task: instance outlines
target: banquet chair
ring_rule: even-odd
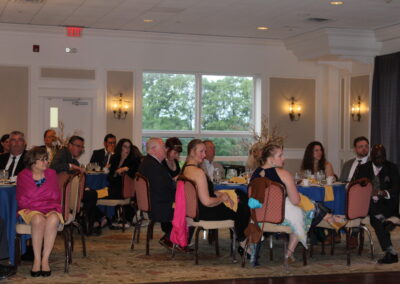
[[[286,192],[284,187],[280,184],[267,179],[264,196],[264,200],[261,208],[251,209],[250,208],[252,220],[260,225],[261,224],[262,232],[271,233],[269,241],[269,252],[270,260],[273,261],[273,238],[272,234],[279,233],[288,235],[292,233],[292,229],[288,226],[279,225],[285,220],[285,206]],[[307,250],[303,245],[303,250],[302,254],[303,258],[303,266],[307,265]],[[253,183],[250,183],[248,189],[248,193],[249,199],[252,195],[253,187]],[[288,239],[284,237],[284,253],[287,251]],[[242,267],[244,267],[247,255],[244,253],[242,257]],[[244,251],[247,252],[248,245],[247,244]]]
[[[122,226],[122,232],[126,231],[125,230],[125,225],[127,221],[125,212],[124,207],[126,205],[130,205],[131,203],[131,198],[134,197],[135,191],[133,183],[133,178],[126,174],[123,175],[122,190],[122,195],[123,199],[100,199],[97,201],[97,205],[116,207],[116,211],[117,211],[121,218],[123,223]]]
[[[351,250],[349,244],[351,233],[354,228],[360,228],[359,236],[360,240],[358,250],[358,254],[361,256],[364,244],[364,231],[368,234],[369,238],[370,246],[371,260],[374,256],[374,247],[371,233],[368,228],[369,222],[368,212],[372,191],[372,183],[366,177],[352,182],[348,186],[346,202],[346,217],[348,221],[344,228],[346,232],[346,243],[347,265],[351,265]],[[329,229],[332,234],[333,229],[328,222],[322,221],[316,226],[322,228]],[[331,240],[331,255],[334,255],[334,242],[332,237]]]
[[[200,220],[198,214],[198,201],[197,187],[194,181],[191,180],[186,177],[182,175],[178,177],[178,182],[184,182],[184,186],[186,205],[186,216],[187,226],[191,227],[195,227],[194,235],[195,239],[195,245],[194,252],[195,264],[198,264],[199,238],[199,232],[206,230],[214,230],[213,239],[215,242],[215,247],[216,255],[220,256],[219,248],[218,235],[218,229],[229,229],[232,233],[231,254],[233,262],[237,262],[236,255],[236,233],[233,220],[226,220],[212,221]],[[173,257],[175,251],[173,248]]]
[[[75,174],[75,175],[63,176],[62,205],[62,213],[64,221],[64,224],[59,224],[58,229],[59,232],[63,232],[65,249],[65,260],[64,271],[66,274],[69,270],[69,266],[72,262],[73,240],[73,228],[78,227],[81,235],[83,256],[86,257],[86,245],[84,235],[79,223],[75,222],[75,218],[80,209],[80,202],[82,198],[84,188],[85,176],[80,174]],[[25,224],[17,224],[16,227],[16,257],[16,263],[20,265],[21,259],[21,236],[25,234],[31,234],[31,225]]]

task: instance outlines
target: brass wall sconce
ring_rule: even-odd
[[[129,102],[125,100],[123,100],[123,94],[121,93],[119,93],[119,98],[113,100],[112,107],[114,118],[119,119],[125,119],[128,113],[129,106]]]
[[[291,121],[297,121],[300,119],[301,113],[301,105],[297,104],[296,105],[296,101],[294,97],[291,97],[289,107],[289,117]]]
[[[360,122],[361,118],[361,98],[362,97],[358,96],[357,101],[356,103],[352,105],[351,110],[351,114],[353,121],[357,121]]]

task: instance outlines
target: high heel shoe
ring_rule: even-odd
[[[42,277],[47,277],[51,276],[51,270],[47,271],[42,271],[41,274]]]
[[[333,229],[337,232],[349,222],[347,221],[340,222],[332,221],[328,221],[328,222]]]
[[[32,277],[40,277],[42,273],[42,271],[38,270],[40,271],[35,271],[31,270],[30,273]]]
[[[314,217],[311,224],[311,228],[313,228],[317,226],[323,219],[327,214],[332,212],[332,210],[325,206],[321,203],[320,202],[316,202],[315,205],[314,213]]]

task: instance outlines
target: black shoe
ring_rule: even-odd
[[[102,234],[102,230],[100,226],[98,227],[93,228],[93,235],[98,236],[100,236]]]
[[[51,276],[51,270],[47,271],[41,271],[41,276],[43,277],[47,277]]]
[[[30,273],[32,277],[40,277],[42,275],[42,271],[38,270],[40,271],[32,271],[31,269]]]
[[[382,264],[387,264],[396,263],[398,262],[398,258],[397,254],[392,254],[388,252],[387,251],[383,258],[379,259],[377,262],[377,263]]]
[[[390,221],[386,221],[383,223],[384,229],[385,231],[390,232],[394,229],[395,229],[396,226],[397,225]]]
[[[0,263],[0,279],[5,279],[12,276],[13,275],[15,275],[17,270],[16,267],[17,266],[5,265],[1,265]]]

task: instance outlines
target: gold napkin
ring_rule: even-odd
[[[314,209],[315,207],[313,203],[312,203],[308,197],[302,194],[298,194],[300,195],[300,203],[297,205],[300,207],[305,211],[309,211]]]
[[[104,188],[97,190],[96,191],[99,199],[104,198],[108,196],[108,187],[104,187]]]
[[[237,211],[238,203],[238,199],[237,195],[234,190],[220,190],[217,192],[223,192],[227,193],[232,201],[233,201],[234,205],[232,207],[229,202],[225,202],[224,204],[229,208],[236,212]]]
[[[243,177],[233,177],[229,180],[231,183],[246,184],[246,179]]]
[[[333,187],[328,185],[326,185],[324,186],[325,190],[325,196],[324,200],[325,202],[329,201],[333,201],[334,200],[334,196]]]

